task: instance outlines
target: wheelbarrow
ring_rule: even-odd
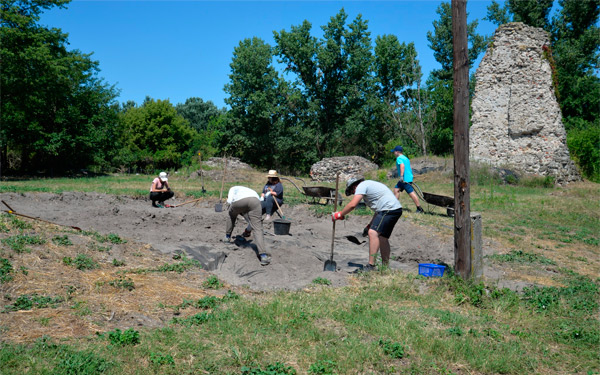
[[[311,197],[313,199],[313,203],[320,203],[321,200],[324,199],[326,204],[334,203],[336,195],[336,190],[337,189],[323,186],[306,186],[304,179],[295,178],[303,182],[302,190],[291,180],[287,178],[282,177],[280,178],[288,181],[302,194],[307,197]],[[342,200],[341,194],[339,193],[338,204],[341,204]]]
[[[454,198],[445,196],[439,195],[423,192],[423,199],[428,203],[436,206],[445,207],[447,212],[447,216],[454,217]]]

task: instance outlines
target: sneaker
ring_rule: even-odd
[[[420,213],[424,214],[425,212],[420,205],[419,207],[418,205],[416,212],[416,213]]]
[[[160,203],[159,203],[154,207],[161,208],[165,208],[164,205],[163,205]]]
[[[264,220],[267,221],[271,220],[271,215],[267,215],[269,214],[266,215]]]
[[[229,235],[225,235],[225,236],[222,241],[222,242],[226,243],[230,243],[231,241],[231,236]]]
[[[377,266],[369,264],[368,264],[364,266],[363,267],[360,271],[360,272],[364,272],[377,271]]]
[[[242,236],[246,238],[251,236],[251,231],[246,230],[245,229],[242,235]]]
[[[152,207],[157,208],[159,208],[157,204],[155,204],[157,203],[153,201],[152,203]]]
[[[265,253],[263,253],[259,255],[260,260],[260,264],[264,266],[269,265],[271,261],[271,257],[267,254]]]

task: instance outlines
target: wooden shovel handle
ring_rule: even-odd
[[[332,232],[331,247],[331,251],[330,260],[333,260],[334,247],[335,231],[336,222],[334,219],[333,224]],[[334,207],[334,212],[337,212],[338,195],[339,179],[339,173],[340,172],[336,173],[336,189]]]
[[[226,173],[227,167],[227,156],[225,156],[225,161],[223,173],[222,177],[220,193],[219,202],[223,201],[222,200],[223,191],[224,187],[224,181]]]

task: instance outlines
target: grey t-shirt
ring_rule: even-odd
[[[355,195],[358,194],[363,195],[363,199],[371,209],[377,212],[379,211],[394,210],[402,207],[400,203],[396,198],[391,190],[385,185],[379,182],[370,180],[366,180],[358,184],[355,191]]]

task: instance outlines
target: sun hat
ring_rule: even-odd
[[[348,196],[352,195],[351,194],[351,191],[354,186],[359,184],[360,182],[364,181],[364,178],[361,176],[352,176],[347,180],[346,185],[345,195]]]
[[[403,147],[399,145],[395,146],[392,150],[389,151],[393,152],[397,151],[399,152],[403,152]]]
[[[159,176],[160,180],[164,182],[168,181],[167,174],[166,172],[160,172]]]
[[[267,177],[276,178],[278,178],[278,174],[276,170],[269,170],[268,175],[267,173]]]

